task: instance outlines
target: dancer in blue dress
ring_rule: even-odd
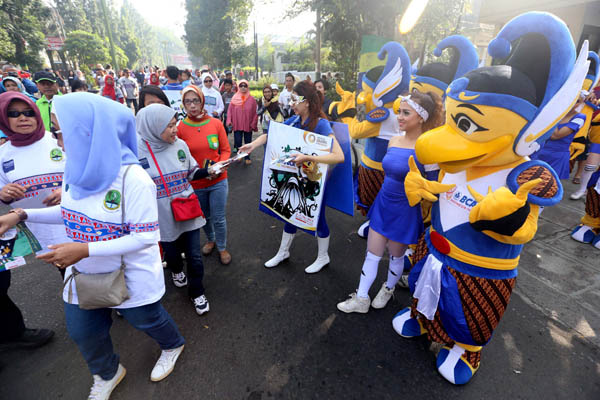
[[[550,165],[556,172],[560,179],[568,179],[570,174],[570,145],[578,131],[585,125],[586,115],[580,112],[584,105],[582,96],[576,103],[571,110],[560,122],[557,126],[551,137],[540,150],[530,156],[531,159],[536,159],[544,161]]]
[[[394,288],[402,274],[404,267],[403,256],[409,244],[415,244],[423,231],[423,220],[420,206],[410,207],[404,189],[404,179],[410,169],[408,160],[412,156],[416,159],[414,148],[417,138],[424,132],[441,125],[443,116],[441,98],[433,92],[423,93],[414,91],[410,96],[400,97],[394,104],[394,110],[397,114],[399,125],[404,134],[390,139],[387,152],[382,162],[385,177],[382,187],[369,211],[370,225],[367,247],[367,254],[362,268],[358,290],[346,300],[336,305],[340,311],[348,313],[354,312],[367,313],[370,307],[379,309],[385,307],[394,292]],[[390,259],[387,279],[372,302],[371,302],[368,292],[376,277],[379,263],[387,247]],[[424,173],[423,165],[417,163],[420,170]]]

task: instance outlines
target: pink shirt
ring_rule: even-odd
[[[257,130],[257,103],[253,96],[249,95],[243,106],[236,106],[232,103],[230,103],[227,114],[227,118],[226,125],[232,125],[234,131],[241,131],[252,132]]]

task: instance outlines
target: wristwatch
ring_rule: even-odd
[[[17,208],[9,211],[9,213],[13,213],[17,214],[18,217],[20,222],[25,221],[28,217],[27,213],[21,208]]]

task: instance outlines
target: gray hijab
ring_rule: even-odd
[[[162,104],[152,104],[141,109],[136,116],[136,129],[140,139],[138,144],[138,148],[146,149],[147,147],[144,142],[148,142],[153,152],[157,153],[166,150],[171,144],[162,140],[161,135],[164,131],[172,119],[176,114],[175,110]]]

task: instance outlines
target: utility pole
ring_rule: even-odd
[[[112,28],[109,22],[108,16],[108,12],[106,4],[106,0],[99,0],[102,10],[104,20],[109,40],[111,57],[115,71],[119,71],[119,66],[117,61],[115,48],[113,39]]]
[[[316,36],[315,45],[316,71],[317,75],[316,79],[320,79],[321,75],[321,56],[320,52],[321,46],[321,16],[319,8],[317,8],[316,13]]]
[[[254,27],[254,40],[255,60],[255,78],[257,82],[259,80],[259,76],[258,57],[258,40],[256,30],[256,26],[255,21],[253,25]]]

